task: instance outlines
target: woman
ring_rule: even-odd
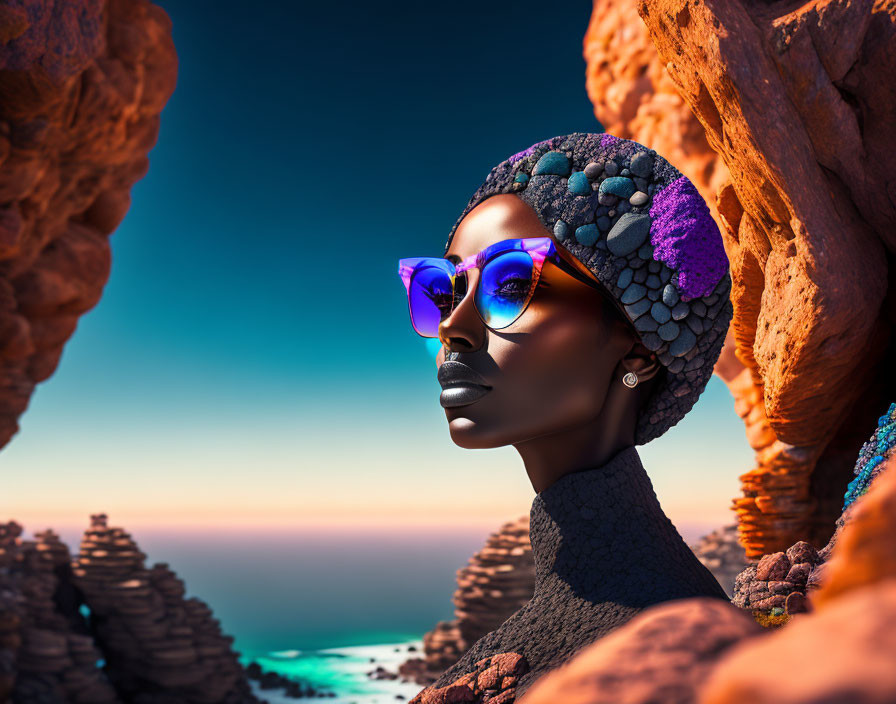
[[[446,686],[459,682],[473,690],[474,699],[510,701],[543,673],[569,660],[577,650],[621,625],[648,606],[665,600],[702,596],[726,598],[724,591],[688,548],[661,509],[635,448],[663,434],[686,414],[705,387],[721,349],[732,313],[728,265],[719,232],[704,202],[690,182],[660,156],[637,143],[604,134],[573,133],[536,144],[495,166],[472,198],[449,235],[444,258],[403,259],[398,267],[408,292],[411,321],[419,334],[441,339],[438,376],[452,441],[466,449],[512,445],[519,451],[536,494],[531,509],[530,537],[537,569],[534,598],[497,629],[481,639],[418,700],[445,698]],[[513,652],[511,672],[496,678],[491,656]]]

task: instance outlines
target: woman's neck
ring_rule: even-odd
[[[539,437],[514,445],[522,458],[531,483],[537,494],[546,490],[561,478],[569,474],[605,465],[624,448],[634,446],[633,433],[634,423],[627,424],[629,432],[618,432],[605,424],[601,427],[594,424],[585,425],[570,431],[564,431],[561,437],[554,434]]]
[[[564,475],[534,498],[531,513],[530,536],[536,568],[536,592],[570,588],[575,595],[592,602],[606,602],[639,607],[671,598],[704,595],[725,597],[724,592],[709,572],[695,557],[662,510],[635,448],[629,445],[599,467]]]

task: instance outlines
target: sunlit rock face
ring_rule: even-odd
[[[162,9],[144,0],[27,0],[0,8],[0,448],[18,431],[17,420],[27,406],[35,385],[51,376],[80,316],[98,302],[111,267],[108,238],[128,211],[131,186],[147,172],[147,154],[156,141],[160,112],[175,88],[177,63],[169,18]]]
[[[884,363],[896,305],[889,291],[887,260],[896,245],[892,224],[896,200],[891,185],[896,177],[892,124],[896,109],[896,91],[879,77],[893,75],[896,50],[892,4],[821,2],[799,6],[751,2],[705,3],[694,9],[684,0],[596,2],[583,49],[588,63],[588,91],[606,131],[635,139],[658,150],[692,180],[718,217],[732,271],[734,314],[730,343],[715,369],[729,386],[757,457],[757,467],[742,476],[744,496],[735,501],[741,538],[752,560],[806,538],[821,547],[831,535],[855,453],[867,428],[894,392],[893,374]]]

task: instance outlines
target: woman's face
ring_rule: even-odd
[[[453,442],[464,448],[490,448],[519,443],[541,436],[571,430],[598,419],[611,382],[626,372],[619,363],[637,340],[623,323],[604,314],[602,294],[546,261],[535,294],[524,313],[509,326],[495,332],[486,327],[475,310],[472,293],[478,282],[479,270],[469,269],[467,295],[438,329],[443,346],[436,360],[440,367],[445,360],[460,362],[476,371],[491,388],[482,395],[457,389],[443,391],[442,399]],[[446,256],[465,258],[500,240],[551,235],[529,205],[513,194],[501,194],[487,198],[468,213],[457,228]],[[451,405],[451,398],[464,405]]]

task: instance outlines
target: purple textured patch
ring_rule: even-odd
[[[678,271],[678,288],[684,300],[710,295],[728,268],[728,261],[722,242],[721,234],[703,198],[687,178],[682,176],[655,194],[649,213],[652,220],[650,235],[655,259]]]
[[[600,140],[600,148],[607,148],[620,140],[619,138],[607,133],[602,133]]]
[[[529,156],[538,148],[542,146],[548,146],[553,147],[555,142],[559,139],[555,137],[550,139],[539,142],[522,151],[515,154],[508,159],[511,163],[515,163]]]

